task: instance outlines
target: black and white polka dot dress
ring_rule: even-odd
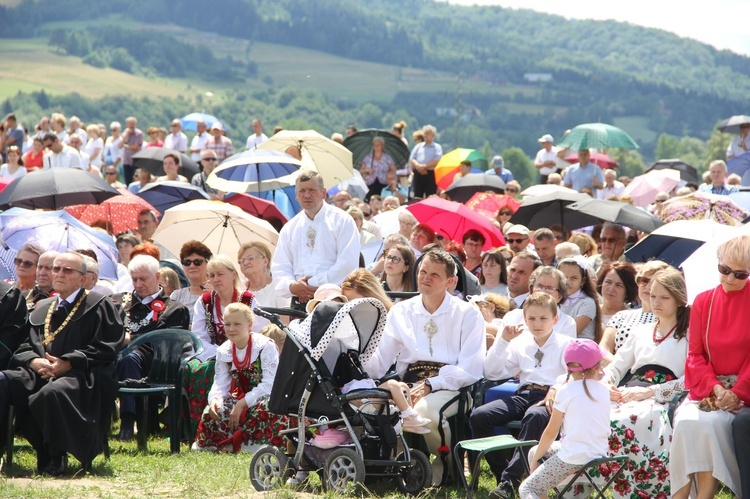
[[[657,320],[652,312],[645,312],[641,309],[635,310],[626,310],[616,313],[607,324],[607,327],[611,327],[616,330],[615,339],[615,352],[623,345],[629,336],[632,329],[637,325],[653,323]]]

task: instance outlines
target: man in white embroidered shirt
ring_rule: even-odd
[[[374,378],[382,378],[394,363],[399,376],[406,382],[415,383],[412,392],[414,407],[421,416],[432,421],[427,427],[431,431],[424,435],[429,452],[437,456],[433,462],[433,484],[440,485],[443,481],[444,470],[450,463],[451,434],[446,418],[457,414],[460,389],[471,385],[482,377],[482,366],[485,355],[484,322],[478,308],[451,295],[448,290],[456,281],[456,264],[450,255],[443,250],[426,252],[419,268],[418,277],[418,288],[420,295],[394,305],[389,314],[385,330],[376,352],[363,368]]]
[[[281,229],[272,263],[272,273],[278,281],[276,291],[283,298],[292,297],[292,306],[304,310],[303,304],[310,300],[318,286],[327,283],[340,284],[349,273],[358,267],[360,250],[359,235],[354,219],[343,210],[325,203],[326,190],[321,176],[315,171],[301,171],[296,180],[296,198],[303,209]]]

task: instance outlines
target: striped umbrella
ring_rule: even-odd
[[[566,135],[558,145],[562,147],[567,147],[574,150],[589,149],[604,149],[613,148],[636,149],[640,146],[625,132],[621,129],[611,125],[600,123],[590,123],[576,126]]]

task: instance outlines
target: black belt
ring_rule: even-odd
[[[547,392],[550,388],[550,386],[548,385],[531,384],[527,384],[522,386],[521,386],[518,391],[528,391],[532,390],[541,391]]]

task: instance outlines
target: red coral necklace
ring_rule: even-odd
[[[657,320],[653,329],[652,338],[655,345],[658,345],[665,341],[676,329],[677,325],[676,323],[662,338],[658,338],[657,333],[659,329],[658,328],[661,321]]]
[[[237,348],[236,344],[232,343],[232,360],[235,367],[238,371],[244,370],[248,370],[251,364],[252,342],[252,335],[250,335],[248,339],[245,356],[243,360],[239,361],[237,354]]]

